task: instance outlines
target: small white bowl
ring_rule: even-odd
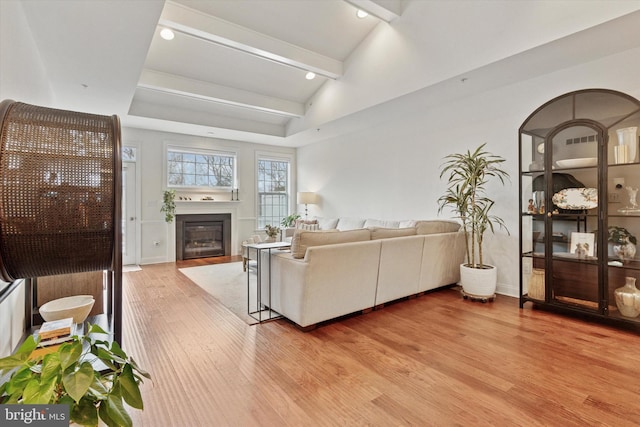
[[[42,317],[45,321],[51,321],[63,319],[71,317],[73,318],[74,323],[81,323],[85,321],[95,302],[93,295],[77,295],[75,296],[65,297],[47,302],[40,307],[39,312]]]
[[[564,168],[571,168],[588,167],[597,165],[597,158],[592,157],[590,158],[579,158],[571,159],[557,160],[556,162],[559,167]]]

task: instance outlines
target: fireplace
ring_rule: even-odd
[[[184,215],[176,215],[176,259],[179,260],[230,255],[231,231],[231,214],[186,214]]]

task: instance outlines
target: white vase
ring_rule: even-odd
[[[615,289],[614,293],[616,304],[621,314],[626,317],[632,317],[634,318],[640,315],[640,291],[635,287],[636,279],[633,277],[625,277],[625,286]]]
[[[629,127],[616,130],[617,133],[619,146],[626,146],[626,160],[622,159],[619,163],[632,163],[636,162],[637,149],[638,145],[637,134],[637,127]]]
[[[460,264],[460,284],[462,287],[464,292],[470,296],[479,297],[490,297],[494,296],[497,284],[497,268],[494,266],[485,264],[483,268],[472,268],[465,264]]]

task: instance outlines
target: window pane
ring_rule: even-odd
[[[168,181],[168,185],[173,186],[214,187],[231,187],[234,181],[235,157],[231,155],[215,154],[189,153],[169,150],[167,154]]]
[[[263,229],[265,225],[272,225],[279,226],[282,219],[288,215],[289,199],[288,189],[289,169],[289,161],[258,160],[258,227]]]

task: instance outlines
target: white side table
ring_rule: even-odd
[[[274,249],[282,249],[291,247],[289,242],[270,242],[268,243],[256,243],[246,245],[248,256],[253,249],[256,253],[256,272],[257,278],[256,282],[257,290],[257,310],[252,311],[251,306],[251,291],[250,269],[247,269],[247,298],[248,315],[261,323],[265,321],[277,319],[283,316],[272,310],[271,297],[271,251]],[[265,304],[263,302],[262,288],[261,284],[262,278],[262,258],[261,253],[268,250],[268,265],[267,288],[267,292]],[[267,309],[263,309],[266,305]]]

